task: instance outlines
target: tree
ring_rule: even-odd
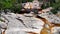
[[[13,11],[15,10],[15,12],[20,11],[21,5],[22,0],[0,0],[0,11],[1,9],[4,10],[9,9]]]

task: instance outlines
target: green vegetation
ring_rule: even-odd
[[[21,3],[24,2],[28,2],[26,1],[30,2],[34,0],[0,0],[0,10],[3,9],[1,10],[9,9],[14,12],[17,13],[15,12],[20,12],[21,8]],[[54,13],[56,13],[56,11],[60,10],[60,0],[46,0],[48,1],[43,0],[39,0],[39,1],[43,1],[44,3],[42,7],[43,8],[52,7],[55,8],[51,11]]]
[[[60,0],[49,0],[49,2],[44,4],[46,4],[47,5],[43,7],[45,8],[46,7],[53,7],[54,8],[51,12],[55,14],[59,11],[60,11]]]
[[[0,10],[3,9],[1,10],[10,9],[13,11],[14,11],[18,12],[21,8],[21,0],[0,0]]]

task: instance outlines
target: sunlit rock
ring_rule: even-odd
[[[38,15],[43,18],[44,18],[50,22],[52,23],[59,24],[60,24],[60,18],[55,15],[51,12],[49,11],[51,10],[45,10],[47,9],[43,10],[46,12],[39,14]]]
[[[7,24],[3,22],[0,22],[0,27],[3,28],[7,28]]]
[[[32,16],[30,14],[28,16],[26,16],[27,14],[26,15],[22,15],[22,14],[14,14],[14,13],[10,13],[10,14],[3,15],[3,18],[4,18],[9,21],[7,22],[7,30],[6,30],[6,34],[8,34],[9,33],[12,34],[12,32],[15,34],[16,33],[16,34],[20,32],[22,33],[20,30],[21,30],[26,33],[26,32],[36,32],[36,33],[40,33],[41,30],[42,30],[44,24],[44,22],[41,20]],[[18,31],[14,31],[14,29],[17,29],[18,28]],[[13,30],[11,33],[11,30]],[[18,16],[16,17],[16,16]],[[18,31],[20,31],[18,32]],[[26,32],[25,31],[26,31]]]
[[[53,34],[60,34],[60,27],[53,27],[51,31],[52,33]]]

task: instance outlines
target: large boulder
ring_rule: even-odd
[[[50,22],[51,23],[60,24],[60,18],[53,14],[54,13],[48,12],[44,12],[46,13],[38,14],[38,15],[43,18],[44,18]]]
[[[26,15],[20,14],[8,13],[10,14],[2,15],[4,19],[5,18],[8,22],[6,23],[7,25],[7,31],[6,29],[5,34],[18,34],[16,33],[21,34],[21,33],[24,34],[26,33],[27,34],[26,32],[33,32],[40,33],[43,28],[44,22],[40,19],[37,18],[30,15],[24,14]]]

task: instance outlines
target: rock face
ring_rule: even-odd
[[[53,14],[54,13],[48,12],[43,13],[38,15],[48,20],[49,22],[57,24],[60,24],[60,18]]]
[[[33,0],[33,2],[22,3],[22,7],[24,7],[26,9],[40,9],[43,3],[44,2],[40,2],[37,0]]]
[[[40,32],[43,28],[44,22],[41,20],[30,15],[24,14],[26,15],[18,14],[10,13],[8,14],[4,15],[6,14],[3,15],[2,13],[2,17],[6,20],[4,20],[7,25],[7,31],[6,29],[5,34],[27,34],[27,32],[34,32],[40,34]]]
[[[20,21],[15,18],[14,19],[12,15],[11,17],[8,15],[3,15],[7,18],[5,19],[8,19],[9,23],[8,21],[8,25],[7,28],[11,28],[16,27],[14,28],[20,27],[24,27]]]
[[[7,27],[7,24],[3,22],[0,21],[0,34],[1,34],[3,29]]]
[[[0,29],[0,34],[1,34],[1,27]]]
[[[55,14],[60,18],[60,11],[57,12],[59,13]]]
[[[53,27],[52,30],[52,34],[60,34],[60,27]]]
[[[0,24],[1,27],[3,28],[7,28],[5,32],[5,34],[29,34],[26,32],[34,32],[40,34],[40,33],[43,28],[44,23],[45,24],[42,20],[37,18],[30,14],[19,14],[10,13],[6,14],[2,14],[1,19],[5,20],[4,21],[4,22]],[[59,18],[51,13],[49,12],[45,12],[47,13],[38,14],[39,16],[44,18],[48,20],[50,22],[57,23],[55,24],[60,24],[60,18]],[[1,28],[0,30],[1,32]],[[53,17],[54,17],[54,18],[53,19]]]

